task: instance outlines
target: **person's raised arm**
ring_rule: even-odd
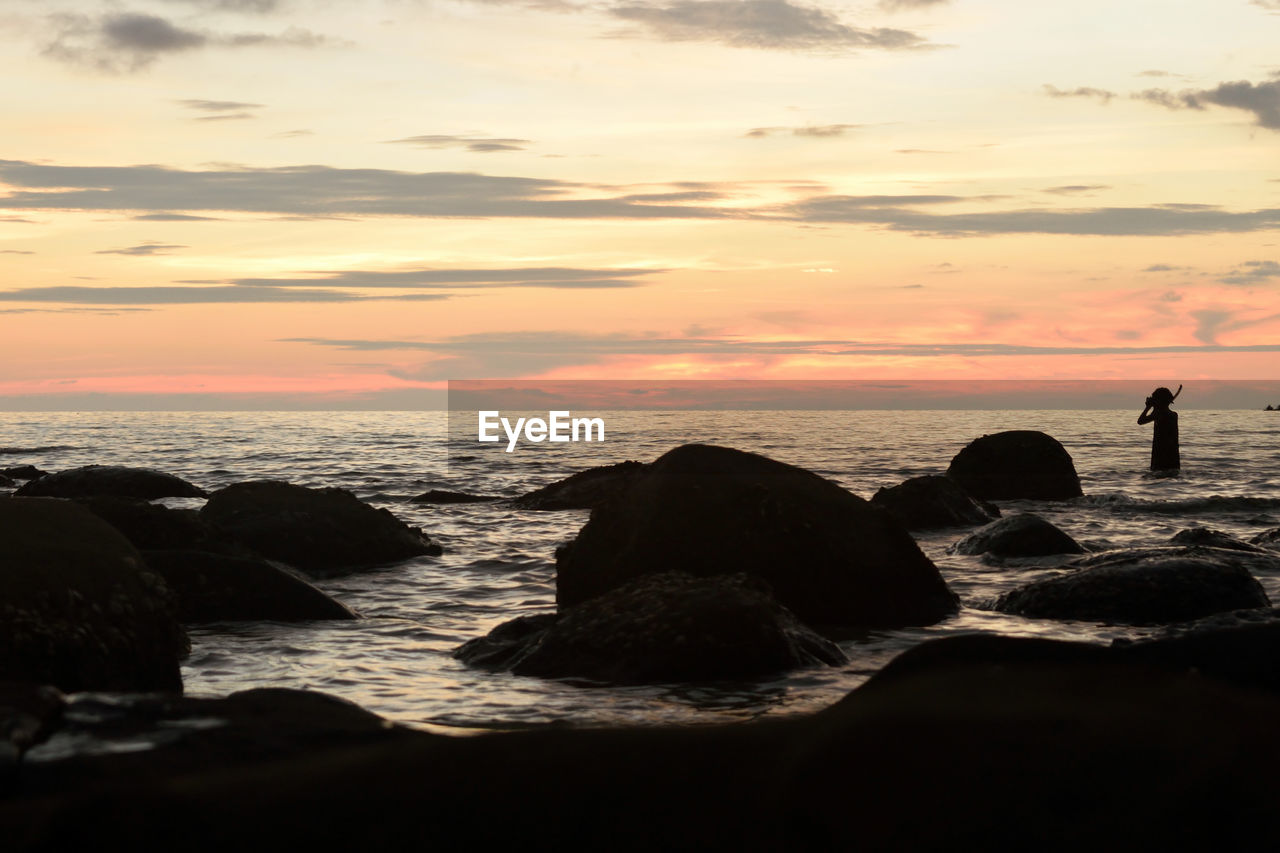
[[[1144,409],[1137,419],[1137,423],[1140,425],[1144,425],[1156,419],[1152,413],[1152,402],[1150,398],[1148,398]]]

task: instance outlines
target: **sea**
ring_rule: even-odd
[[[833,704],[901,652],[928,639],[977,632],[1101,643],[1142,634],[1144,629],[1017,617],[987,609],[1001,592],[1061,571],[1061,560],[995,565],[947,551],[968,529],[954,528],[916,534],[919,543],[963,602],[959,613],[933,626],[874,632],[842,644],[850,663],[841,667],[808,669],[757,681],[679,683],[624,687],[516,676],[468,668],[451,655],[459,645],[514,617],[554,610],[555,549],[586,523],[588,511],[527,511],[501,503],[430,505],[410,501],[431,488],[513,497],[589,467],[631,459],[648,461],[683,443],[710,443],[751,451],[812,470],[863,497],[914,476],[944,472],[953,456],[975,437],[1004,430],[1033,429],[1051,434],[1067,448],[1081,477],[1084,496],[1069,501],[1000,501],[1004,512],[1038,512],[1092,550],[1163,545],[1179,530],[1201,525],[1245,538],[1280,524],[1280,412],[1184,410],[1181,415],[1182,470],[1177,477],[1153,477],[1148,468],[1151,434],[1129,410],[632,411],[594,412],[608,424],[604,441],[520,446],[449,444],[446,412],[130,412],[0,413],[0,468],[30,463],[50,472],[93,463],[148,467],[178,475],[209,490],[246,480],[277,479],[312,487],[339,486],[425,530],[445,552],[315,583],[363,616],[352,622],[229,622],[190,626],[192,650],[182,669],[187,694],[210,697],[265,686],[311,689],[342,697],[397,722],[437,732],[461,734],[553,724],[571,726],[713,724],[811,712]],[[1280,577],[1260,577],[1272,601],[1280,602]],[[198,499],[164,499],[170,507],[199,507]]]

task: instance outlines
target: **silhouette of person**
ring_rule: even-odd
[[[1154,422],[1150,469],[1154,471],[1180,470],[1178,415],[1170,407],[1177,395],[1165,387],[1157,387],[1145,401],[1145,408],[1136,421],[1139,425]]]

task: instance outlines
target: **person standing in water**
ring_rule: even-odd
[[[1178,393],[1171,392],[1167,387],[1157,387],[1145,401],[1145,408],[1138,418],[1137,422],[1140,426],[1154,421],[1150,469],[1154,471],[1167,471],[1180,469],[1178,414],[1169,408],[1181,391],[1183,386],[1179,386]]]

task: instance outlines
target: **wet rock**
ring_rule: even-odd
[[[410,499],[411,502],[433,504],[460,504],[498,501],[501,497],[493,496],[474,495],[466,493],[443,490],[430,490]]]
[[[990,505],[985,507],[974,499],[953,480],[946,476],[928,475],[909,479],[896,486],[879,489],[871,499],[871,503],[884,509],[910,530],[922,530],[965,525],[984,524],[1000,515],[1000,510]]]
[[[1249,569],[1265,567],[1267,559],[1280,565],[1280,558],[1267,558],[1243,552],[1201,547],[1109,551],[1083,559],[1071,573],[1025,585],[998,597],[995,610],[1040,618],[1086,620],[1118,624],[1148,625],[1184,621],[1235,609],[1269,606],[1269,599]]]
[[[621,463],[589,469],[516,498],[512,502],[514,506],[521,509],[543,510],[591,509],[627,490],[647,468],[645,464],[634,461],[626,461]]]
[[[77,502],[121,532],[139,550],[166,549],[195,549],[209,551],[234,551],[238,550],[197,510],[170,508],[138,499],[102,495],[78,498]]]
[[[252,620],[296,621],[338,619],[347,620],[358,618],[353,611],[307,582],[260,558],[222,554],[192,550],[147,550],[142,552],[148,566],[163,577],[177,598],[180,619],[184,622],[235,621]]]
[[[1273,551],[1280,550],[1280,527],[1275,527],[1257,534],[1248,540],[1250,544],[1256,545]]]
[[[91,465],[42,476],[23,485],[16,493],[20,496],[38,496],[72,498],[96,495],[110,495],[148,499],[167,497],[205,497],[205,491],[178,477],[149,469],[114,466]]]
[[[19,480],[31,480],[45,475],[48,473],[28,464],[0,469],[0,475]]]
[[[763,581],[743,574],[698,578],[680,574],[649,575],[550,616],[526,617],[499,627],[488,636],[461,646],[455,656],[473,665],[507,669],[516,674],[555,678],[576,677],[621,684],[753,678],[808,666],[845,664],[846,660],[839,647],[807,628],[775,601]]]
[[[766,580],[779,602],[804,622],[830,635],[851,627],[885,627],[932,624],[955,610],[956,598],[904,528],[888,514],[817,474],[751,453],[707,445],[685,445],[663,455],[618,498],[598,506],[575,539],[557,551],[557,602],[568,607],[602,594],[638,576],[672,571],[701,576],[746,572]]]
[[[1187,546],[1197,545],[1218,548],[1259,553],[1265,553],[1266,549],[1244,541],[1224,532],[1204,527],[1194,527],[1181,530],[1174,534],[1169,540],[1171,544]]]
[[[46,739],[62,715],[65,699],[61,692],[52,687],[21,682],[0,682],[0,793],[13,786],[16,780],[11,777],[26,750]]]
[[[1072,458],[1059,442],[1043,432],[1021,430],[985,435],[973,441],[953,458],[947,473],[971,495],[986,500],[1038,499],[1045,500],[1066,499],[1082,495],[1080,483]]]
[[[1084,549],[1070,536],[1048,521],[1033,513],[1021,513],[1002,518],[984,526],[950,546],[948,552],[966,555],[990,554],[997,557],[1028,557],[1061,554],[1084,554]]]
[[[10,498],[0,502],[0,598],[0,679],[51,684],[63,690],[182,690],[178,659],[187,651],[187,638],[177,619],[173,598],[162,579],[147,568],[140,555],[120,533],[79,505],[69,501],[33,498]]]
[[[15,482],[7,476],[0,474],[0,488],[12,488],[16,486]]]
[[[213,493],[200,512],[202,517],[243,545],[264,556],[290,564],[314,576],[332,576],[425,555],[439,555],[443,550],[418,528],[409,527],[386,510],[366,505],[347,490],[335,488],[313,489],[277,481],[257,481],[234,484]]]

